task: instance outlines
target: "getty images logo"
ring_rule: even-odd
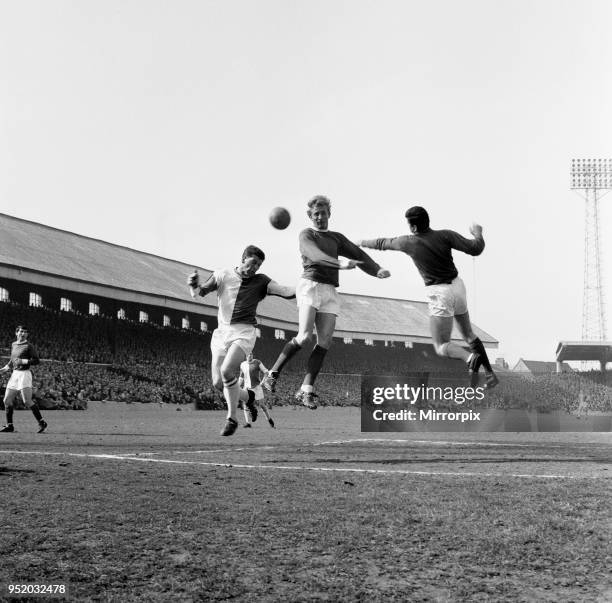
[[[373,404],[378,405],[386,403],[402,402],[412,405],[419,403],[452,402],[461,405],[467,402],[482,401],[485,396],[485,387],[444,386],[428,386],[421,384],[416,386],[405,383],[395,383],[394,385],[374,386],[371,390],[371,400]]]

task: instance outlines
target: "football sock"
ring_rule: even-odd
[[[328,350],[316,344],[308,360],[307,367],[307,372],[303,384],[306,386],[313,386],[318,375]]]
[[[481,360],[486,372],[490,373],[492,372],[492,368],[489,360],[484,346],[481,340],[477,336],[473,341],[469,343],[469,348],[471,352],[479,354],[481,356]]]
[[[6,408],[6,416],[7,424],[12,424],[13,422],[13,413],[14,409],[12,406]]]
[[[42,421],[42,416],[40,411],[37,405],[35,404],[33,404],[30,409],[32,409],[31,410],[38,422]]]
[[[268,421],[271,419],[271,416],[268,408],[266,404],[262,402],[260,405],[260,407],[266,417]]]
[[[240,396],[240,389],[238,385],[238,379],[235,377],[227,381],[223,380],[223,392],[228,408],[228,418],[235,420],[238,403]]]
[[[302,347],[297,341],[293,338],[285,345],[281,353],[278,357],[274,365],[269,371],[277,375],[278,375],[286,364]]]

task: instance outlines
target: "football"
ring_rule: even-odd
[[[285,229],[289,226],[291,219],[290,214],[288,210],[282,207],[275,207],[270,213],[269,220],[272,226],[277,229],[281,230]]]

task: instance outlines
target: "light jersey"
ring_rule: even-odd
[[[254,388],[261,384],[265,368],[259,359],[254,359],[249,362],[245,360],[239,367],[244,379],[244,388]]]
[[[214,272],[213,276],[216,286],[218,301],[218,322],[220,326],[240,323],[253,325],[257,325],[256,313],[259,302],[266,297],[268,285],[271,280],[266,274],[256,274],[251,277],[241,277],[235,269],[224,269]]]

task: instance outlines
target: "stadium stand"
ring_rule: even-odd
[[[35,370],[36,398],[43,408],[84,408],[89,400],[109,400],[129,402],[151,402],[181,404],[192,403],[204,409],[223,408],[223,402],[210,381],[210,333],[98,316],[89,316],[10,303],[0,304],[0,333],[7,344],[11,341],[14,325],[22,323],[29,325],[33,343],[44,360]],[[328,372],[321,376],[319,387],[322,404],[357,405],[360,398],[360,375],[401,375],[411,372],[460,373],[464,369],[460,362],[437,358],[431,345],[421,344],[391,346],[379,341],[370,346],[362,342],[345,343],[338,339],[329,352]],[[590,411],[609,411],[612,407],[612,374],[595,371],[588,373],[515,373],[508,371],[501,374],[501,383],[484,401],[490,408],[520,408],[530,410],[576,412],[580,404]],[[270,396],[271,404],[284,404],[290,401],[301,380],[305,355],[283,376],[278,393]],[[275,338],[275,329],[261,327],[261,335],[256,348],[256,355],[269,366],[285,341]]]
[[[519,372],[535,374],[545,373],[568,372],[572,370],[571,366],[565,362],[560,364],[556,362],[551,362],[527,360],[520,358],[519,360],[512,369],[515,372]]]
[[[78,400],[100,400],[155,401],[180,403],[195,402],[215,408],[221,403],[210,383],[210,333],[96,316],[88,316],[7,302],[0,305],[0,331],[6,342],[10,342],[15,324],[27,324],[32,334],[31,340],[45,361],[36,372],[39,382],[40,398],[51,400],[66,399],[77,405]],[[417,344],[411,349],[403,345],[396,347],[358,343],[346,344],[339,339],[329,353],[329,366],[331,373],[344,375],[341,381],[334,375],[326,375],[327,389],[342,391],[343,395],[332,394],[334,399],[355,401],[355,384],[360,374],[390,375],[419,370],[458,369],[455,361],[438,359],[429,345]],[[262,335],[256,349],[257,355],[269,366],[285,341],[274,338],[274,330],[261,327]],[[282,400],[294,379],[290,377],[277,399]],[[303,360],[295,363],[292,373],[299,374],[304,368]]]

